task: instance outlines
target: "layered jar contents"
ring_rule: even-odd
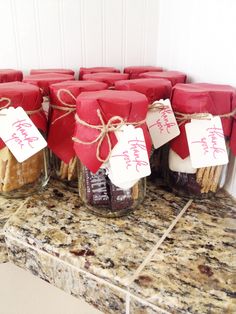
[[[95,214],[107,217],[118,217],[126,214],[137,207],[144,199],[146,186],[145,183],[145,177],[150,174],[149,157],[151,149],[151,141],[145,121],[148,108],[148,101],[146,97],[139,93],[131,91],[108,91],[88,92],[81,93],[77,99],[76,122],[74,141],[74,149],[80,161],[80,167],[79,194],[86,207]]]
[[[201,198],[208,197],[215,194],[219,188],[223,186],[225,177],[224,173],[226,170],[224,164],[214,165],[216,160],[222,153],[227,154],[227,150],[220,146],[222,139],[228,141],[231,135],[232,123],[233,100],[235,96],[235,91],[231,86],[223,85],[199,83],[193,84],[178,84],[173,88],[172,97],[172,106],[179,122],[180,135],[170,142],[170,147],[168,156],[169,166],[166,179],[168,183],[176,193],[184,196]],[[190,121],[202,121],[204,119],[206,124],[207,136],[191,142],[198,150],[201,154],[198,159],[199,161],[209,155],[213,165],[193,167],[193,162],[196,158],[193,153],[190,157],[189,143],[187,139],[186,126]],[[222,128],[218,127],[215,123],[212,127],[211,120],[216,117],[220,118],[222,124]],[[197,137],[200,132],[200,128],[194,132]]]
[[[1,139],[0,141],[0,194],[5,197],[14,198],[23,197],[31,194],[37,191],[46,185],[49,179],[49,172],[47,148],[41,150],[24,161],[19,163],[10,150]],[[41,134],[45,135],[47,126],[45,114],[42,109],[42,98],[41,93],[38,87],[20,82],[13,82],[0,84],[0,109],[5,109],[22,107],[28,115],[33,123],[39,130]],[[19,144],[19,150],[25,145],[32,146],[37,139],[38,138],[31,138],[28,134],[31,125],[23,120],[17,119],[12,126],[14,132],[8,142],[12,140]],[[1,120],[6,115],[6,111],[1,110]]]
[[[48,145],[51,151],[51,164],[53,176],[63,182],[69,187],[78,189],[78,172],[77,157],[74,151],[72,138],[74,133],[75,121],[76,99],[82,92],[104,90],[108,86],[104,83],[93,81],[68,81],[50,85],[51,112],[49,122],[48,141]]]

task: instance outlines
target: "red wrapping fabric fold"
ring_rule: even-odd
[[[54,154],[66,163],[68,163],[75,155],[72,138],[74,131],[75,121],[74,117],[75,111],[63,117],[61,117],[68,112],[57,109],[51,108],[51,112],[50,119],[48,137],[48,147],[52,150]],[[65,107],[67,103],[69,108],[73,107],[76,108],[76,99],[82,92],[89,91],[96,91],[106,89],[107,85],[104,83],[92,81],[69,81],[65,82],[50,85],[50,92],[51,104],[61,107]],[[58,91],[62,89],[67,90],[76,98],[74,98],[66,92],[62,91],[58,96]]]
[[[55,73],[64,74],[73,75],[74,77],[75,73],[73,70],[69,69],[55,69],[51,68],[53,69],[33,69],[30,71],[30,75],[42,74],[51,73]]]
[[[171,92],[172,89],[171,84],[168,80],[158,79],[147,79],[143,78],[145,79],[122,80],[122,81],[115,82],[115,89],[118,90],[127,90],[139,92],[145,95],[148,99],[149,103],[151,103],[157,100],[170,98]]]
[[[9,106],[16,108],[21,107],[26,111],[31,111],[36,110],[41,108],[42,100],[42,96],[40,91],[38,87],[28,84],[20,82],[12,82],[0,84],[0,99],[4,97],[8,98],[12,101]],[[38,129],[39,129],[45,133],[47,129],[47,122],[46,117],[43,111],[33,114],[28,115]],[[7,101],[0,101],[0,109],[7,105]],[[0,149],[6,146],[1,139],[0,142]]]
[[[49,94],[49,87],[52,83],[53,84],[65,81],[74,80],[74,76],[72,75],[56,73],[44,73],[46,74],[41,74],[25,76],[23,80],[23,82],[29,83],[39,87],[41,89],[43,96],[48,96]]]
[[[21,71],[10,69],[0,69],[0,83],[12,82],[15,81],[22,81],[23,77],[23,73]]]
[[[133,91],[114,91],[108,90],[106,91],[83,93],[77,98],[77,113],[81,120],[93,125],[102,125],[96,111],[99,109],[102,115],[104,121],[107,125],[109,119],[115,116],[119,116],[127,121],[127,123],[132,122],[138,122],[144,120],[146,117],[148,106],[148,99],[143,95]],[[96,154],[98,143],[86,145],[75,142],[74,147],[76,154],[83,164],[93,172],[96,173],[102,164],[97,158]],[[74,136],[85,142],[89,142],[95,140],[101,131],[84,126],[77,122],[76,124]],[[145,139],[148,152],[150,155],[151,147],[151,139],[146,124],[139,126],[143,129]],[[104,160],[108,155],[109,151],[107,138],[105,138],[101,145],[100,155]],[[111,141],[112,149],[117,142],[115,134],[109,131],[109,136]]]
[[[181,72],[175,71],[163,71],[161,72],[148,72],[142,73],[138,76],[141,78],[155,78],[166,79],[170,81],[172,85],[173,86],[177,84],[178,83],[185,83],[187,78],[186,74]]]
[[[233,87],[226,85],[222,85],[202,83],[195,83],[191,84],[176,84],[172,91],[172,107],[175,112],[188,113],[186,114],[201,113],[207,112],[213,115],[217,115],[226,114],[232,112],[233,106],[233,99],[235,94],[235,90]],[[185,124],[191,121],[185,121],[180,127],[180,135],[172,140],[170,145],[173,150],[183,159],[189,156],[189,149],[188,147],[185,129]],[[224,134],[226,137],[230,137],[232,126],[232,118],[221,118]]]
[[[120,73],[120,70],[115,68],[116,67],[92,67],[88,68],[84,67],[81,67],[79,73],[79,80],[81,80],[83,79],[83,75],[85,74],[102,73],[106,72],[109,73],[109,72],[112,73],[112,72],[115,73]]]
[[[116,81],[123,80],[129,79],[128,78],[128,74],[114,73],[95,73],[91,74],[84,74],[83,76],[83,80],[92,80],[105,83],[108,85],[108,89],[110,87],[113,87]]]
[[[162,71],[164,70],[160,67],[152,66],[130,66],[125,68],[124,69],[124,73],[130,74],[129,75],[129,79],[137,79],[141,73],[152,71],[156,71],[157,72]]]
[[[233,123],[230,139],[230,143],[229,145],[232,152],[235,157],[236,155],[236,113],[233,118]],[[233,98],[233,106],[232,106],[234,110],[236,107],[236,91],[235,94]]]

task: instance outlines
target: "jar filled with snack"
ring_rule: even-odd
[[[151,142],[145,121],[148,108],[148,101],[146,97],[139,93],[131,91],[108,91],[89,92],[85,92],[79,95],[77,99],[76,120],[75,134],[73,138],[75,151],[80,161],[80,169],[79,192],[81,198],[87,208],[97,215],[108,217],[118,217],[124,215],[133,210],[143,201],[145,194],[145,177],[150,174],[149,156],[151,149]]]
[[[128,74],[120,73],[94,73],[92,74],[84,74],[83,76],[83,80],[92,80],[105,83],[108,85],[108,89],[114,89],[115,82],[128,79]]]
[[[139,92],[145,95],[149,102],[149,111],[157,111],[161,113],[165,111],[165,114],[168,115],[168,111],[164,108],[164,104],[161,103],[160,100],[170,99],[172,87],[170,81],[164,79],[138,78],[140,79],[123,80],[115,83],[115,90],[131,90]],[[151,171],[151,179],[155,180],[161,178],[163,169],[166,167],[166,147],[162,147],[159,149],[155,149],[153,148],[150,161],[152,173]],[[158,133],[158,128],[157,131],[157,136],[159,136]]]
[[[120,73],[120,70],[114,67],[85,67],[81,67],[79,73],[79,80],[83,80],[83,75],[85,74],[102,73]]]
[[[107,85],[104,83],[93,81],[68,81],[50,85],[51,113],[49,122],[48,141],[48,145],[51,151],[51,164],[53,176],[63,182],[69,187],[78,189],[78,176],[77,157],[74,152],[72,139],[74,131],[75,121],[76,99],[80,94],[81,92],[88,91],[95,91],[107,89]]]
[[[141,73],[152,71],[152,72],[156,71],[155,72],[163,71],[164,70],[160,67],[154,66],[129,66],[124,68],[124,73],[128,74],[129,75],[128,78],[131,79],[137,79]]]
[[[22,71],[10,69],[0,69],[0,83],[3,83],[17,81],[22,81],[23,77],[23,75]]]
[[[153,78],[160,79],[165,79],[170,81],[172,85],[173,86],[177,84],[178,83],[186,83],[187,76],[185,73],[177,71],[171,71],[153,72],[152,71],[148,72],[142,73],[138,76],[141,78],[150,78],[155,79]]]
[[[173,88],[172,97],[172,106],[179,123],[180,135],[172,140],[170,144],[169,157],[169,167],[168,174],[166,178],[168,184],[174,191],[180,195],[193,198],[204,198],[209,197],[215,194],[219,188],[223,186],[228,159],[227,154],[227,142],[231,135],[233,116],[233,100],[235,96],[235,89],[230,86],[204,83],[196,83],[192,84],[178,84]]]
[[[74,75],[65,74],[57,73],[44,73],[42,74],[37,74],[29,75],[24,77],[23,82],[31,84],[39,87],[43,97],[43,102],[42,106],[47,118],[49,115],[49,107],[50,103],[49,92],[49,85],[61,82],[75,80]]]
[[[42,98],[41,93],[38,87],[28,84],[20,82],[12,82],[0,84],[0,112],[1,126],[9,124],[9,130],[6,128],[1,129],[1,136],[4,141],[0,139],[0,194],[5,197],[14,198],[18,198],[27,196],[37,191],[46,185],[49,179],[49,172],[47,148],[41,149],[34,153],[32,156],[21,162],[20,163],[12,152],[14,148],[23,153],[27,150],[35,151],[35,147],[41,137],[40,133],[45,136],[47,123],[45,115],[42,109]],[[35,126],[40,131],[39,136],[32,135],[32,129]],[[18,113],[21,109],[26,117],[24,119]],[[10,117],[10,111],[12,112]],[[7,147],[11,147],[11,150]]]

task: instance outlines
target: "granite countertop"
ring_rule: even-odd
[[[109,219],[93,216],[81,203],[77,194],[69,191],[61,184],[55,181],[43,193],[29,198],[8,221],[5,227],[5,235],[10,260],[56,286],[78,297],[82,297],[106,313],[132,313],[136,314],[155,313],[161,314],[166,313],[236,313],[236,202],[221,190],[214,199],[194,201],[160,246],[156,246],[176,217],[188,201],[149,183],[147,197],[143,205],[129,216],[116,219]]]

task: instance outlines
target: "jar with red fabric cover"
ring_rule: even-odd
[[[172,85],[173,86],[174,86],[178,83],[186,83],[187,76],[185,73],[177,71],[168,71],[154,72],[150,71],[150,72],[141,73],[139,76],[139,78],[150,78],[155,79],[153,78],[159,79],[165,79],[170,81]]]
[[[0,194],[5,197],[12,198],[18,198],[27,196],[39,190],[46,185],[49,179],[49,169],[48,154],[47,147],[41,150],[29,158],[22,162],[18,162],[17,160],[2,140],[0,140]],[[47,129],[47,124],[46,117],[42,109],[42,98],[41,93],[38,87],[28,84],[20,82],[12,82],[0,84],[0,107],[1,117],[3,120],[5,114],[3,109],[22,107],[28,115],[34,124],[45,138],[45,136]],[[30,127],[27,122],[26,126],[25,124],[16,126],[20,131],[24,140],[27,146],[27,132],[26,127]],[[16,121],[20,123],[22,121]],[[29,141],[28,145],[31,145]]]
[[[120,73],[120,70],[114,67],[85,67],[81,67],[79,73],[79,80],[83,80],[83,75],[85,74],[102,73]]]
[[[48,117],[50,113],[49,112],[50,99],[49,90],[50,85],[53,84],[61,82],[75,80],[74,75],[65,74],[57,73],[44,73],[42,74],[37,74],[29,75],[24,77],[23,82],[31,84],[39,87],[43,97],[43,102],[42,106],[44,111],[46,115],[46,117]]]
[[[51,113],[49,122],[48,143],[51,153],[51,159],[52,175],[57,179],[65,183],[69,188],[78,189],[78,172],[77,157],[74,152],[72,139],[74,131],[75,121],[76,99],[82,92],[89,91],[96,91],[106,89],[107,85],[104,83],[93,81],[68,81],[50,85]]]
[[[141,78],[137,79],[125,80],[115,82],[115,90],[127,90],[140,92],[146,96],[149,102],[149,107],[155,102],[161,100],[169,99],[171,95],[172,86],[169,80],[162,79]],[[151,166],[151,179],[159,179],[162,175],[162,170],[165,166],[166,160],[166,147],[162,147],[152,151],[150,162]]]
[[[45,74],[52,73],[63,74],[70,75],[74,76],[75,74],[75,72],[74,71],[70,69],[66,69],[62,68],[62,69],[55,68],[51,68],[49,69],[34,69],[30,70],[30,75]]]
[[[141,73],[152,71],[158,72],[163,70],[162,67],[152,66],[129,66],[124,68],[124,73],[128,74],[128,78],[131,79],[137,79]]]
[[[221,118],[223,131],[221,136],[225,138],[226,144],[232,137],[232,130],[235,90],[233,87],[226,85],[211,84],[203,83],[194,83],[192,84],[178,84],[173,88],[172,97],[172,107],[179,121],[180,135],[170,142],[170,148],[168,156],[169,164],[166,180],[168,184],[176,193],[187,197],[196,198],[206,198],[214,195],[220,187],[223,187],[227,170],[227,165],[210,166],[198,168],[194,168],[191,161],[185,126],[192,119],[201,119],[202,114],[210,114],[214,117],[217,116]],[[216,144],[214,142],[210,148],[213,149]]]
[[[0,69],[0,83],[3,83],[17,81],[22,81],[23,77],[23,75],[22,71],[10,69]]]
[[[128,160],[122,156],[113,156],[112,153],[118,142],[116,132],[122,132],[121,127],[132,125],[133,130],[141,132],[143,137],[142,145],[136,147],[135,154],[138,159],[139,149],[144,149],[148,159],[151,149],[151,141],[145,121],[148,108],[148,99],[143,95],[133,91],[116,91],[106,90],[108,91],[88,92],[81,93],[77,99],[75,135],[73,136],[75,152],[80,161],[79,195],[87,208],[96,215],[107,217],[118,217],[126,214],[135,209],[144,199],[146,188],[145,176],[129,183],[129,166],[125,168],[126,181],[123,185],[116,183],[117,178],[111,177],[110,164],[112,158],[121,157],[122,167]],[[139,163],[139,170],[147,165]],[[120,165],[117,170],[120,174]]]
[[[83,76],[83,80],[92,80],[105,83],[108,85],[108,89],[114,89],[115,82],[128,79],[128,74],[120,73],[93,73],[91,74],[84,74]]]

